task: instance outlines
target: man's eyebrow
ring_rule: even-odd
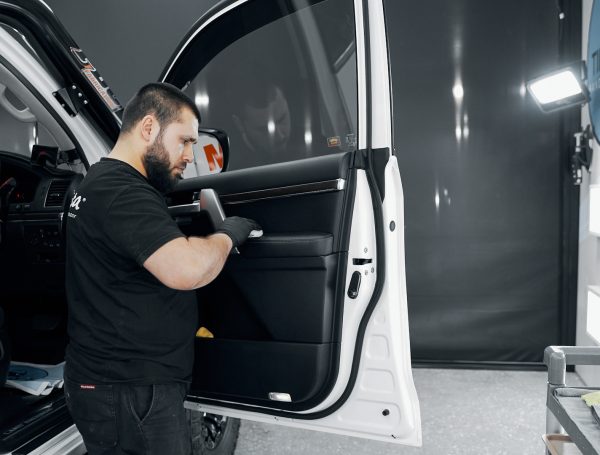
[[[188,142],[197,143],[197,137],[191,136],[182,136],[182,139]]]

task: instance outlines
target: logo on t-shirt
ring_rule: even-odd
[[[74,193],[74,195],[71,201],[70,208],[70,209],[74,209],[78,211],[80,209],[80,205],[82,202],[86,202],[86,198],[82,198],[82,196],[77,194],[78,193]],[[69,211],[68,216],[72,218],[76,218],[77,215]]]

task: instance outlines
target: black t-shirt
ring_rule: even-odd
[[[68,330],[70,341],[66,355],[68,377],[82,382],[91,381],[96,383],[127,382],[138,384],[162,383],[191,380],[197,312],[195,293],[191,291],[179,291],[168,288],[143,267],[145,260],[164,244],[176,238],[184,236],[170,215],[164,197],[149,184],[145,177],[129,165],[119,160],[104,158],[91,167],[72,200],[68,213],[67,236],[66,286],[69,312]]]

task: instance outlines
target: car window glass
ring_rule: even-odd
[[[228,135],[230,143],[228,170],[232,170],[325,155],[354,149],[357,142],[357,84],[353,2],[346,0],[324,0],[308,6],[306,1],[288,2],[299,7],[281,6],[279,17],[250,30],[232,42],[223,29],[219,35],[218,28],[210,37],[225,36],[223,48],[213,52],[215,56],[189,78],[185,91],[196,103],[202,115],[202,126],[223,131]],[[238,8],[227,14],[241,16],[240,21],[246,20],[246,27],[257,2],[248,2],[245,8]],[[185,61],[206,58],[205,48],[192,45],[187,57],[180,64],[185,65]],[[230,25],[237,19],[229,17],[222,26]],[[209,38],[200,33],[197,40]]]

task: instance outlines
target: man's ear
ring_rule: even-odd
[[[155,116],[149,114],[144,116],[140,122],[139,130],[141,135],[145,142],[153,143],[157,136],[160,130],[160,126]]]

